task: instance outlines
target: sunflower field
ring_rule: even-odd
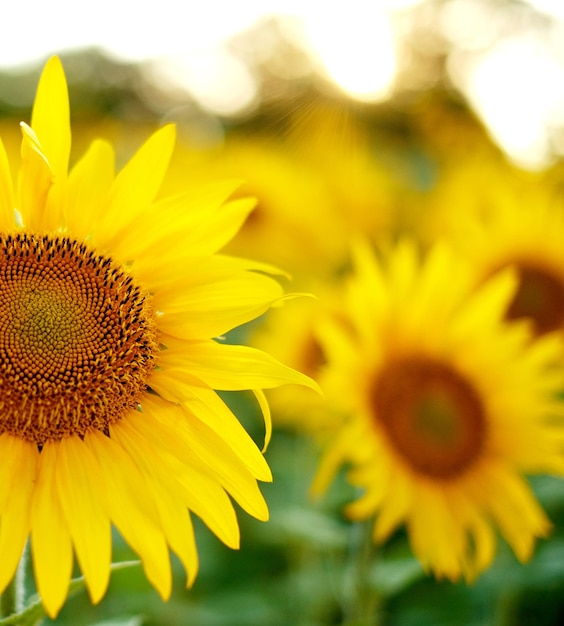
[[[392,64],[384,49],[372,48],[342,76],[300,44],[303,34],[288,17],[271,16],[229,41],[229,51],[254,78],[253,88],[225,79],[223,101],[181,89],[164,65],[120,61],[98,49],[49,50],[39,63],[0,71],[0,626],[556,626],[564,622],[564,108],[564,96],[554,87],[564,69],[560,40],[564,17],[531,0],[422,0],[415,2],[353,2],[347,12],[375,20],[367,24],[335,21],[330,40],[341,61],[363,38],[386,40],[375,10],[395,34]],[[353,83],[357,66],[381,84]],[[336,8],[327,7],[326,19],[342,16]]]

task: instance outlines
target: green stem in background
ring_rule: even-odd
[[[23,609],[25,597],[25,572],[27,564],[27,555],[28,549],[26,545],[23,552],[15,574],[12,580],[8,585],[0,597],[0,617],[6,617],[19,612]]]
[[[345,597],[343,626],[377,626],[380,622],[382,598],[378,592],[370,582],[370,570],[374,567],[378,554],[372,539],[372,524],[368,522],[352,524],[349,557],[345,572]]]

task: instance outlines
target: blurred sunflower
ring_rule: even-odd
[[[455,166],[470,155],[480,161],[501,157],[501,151],[492,139],[485,126],[464,98],[456,91],[439,84],[430,89],[423,90],[414,98],[408,101],[405,109],[401,110],[406,117],[406,129],[413,134],[417,145],[438,164],[445,167]]]
[[[437,238],[455,236],[461,240],[465,239],[471,246],[472,238],[466,231],[471,225],[468,221],[487,220],[499,210],[509,212],[526,202],[539,203],[538,192],[534,197],[533,192],[539,189],[540,177],[538,173],[522,170],[508,162],[506,158],[498,151],[493,150],[488,154],[477,149],[469,149],[466,154],[456,154],[450,159],[446,159],[438,164],[434,173],[432,183],[426,191],[420,195],[418,234],[426,242],[433,241]]]
[[[519,197],[513,197],[490,206],[488,211],[467,210],[459,215],[458,224],[447,229],[454,244],[460,252],[464,254],[476,269],[478,280],[485,280],[491,275],[509,266],[516,268],[519,278],[519,286],[508,306],[507,319],[525,318],[530,320],[536,333],[542,334],[556,330],[564,331],[564,260],[562,254],[562,243],[564,239],[564,213],[560,199],[555,191],[543,185],[531,184],[520,189]]]
[[[397,230],[403,221],[404,196],[408,195],[407,170],[398,155],[397,146],[386,136],[376,132],[375,126],[357,119],[348,105],[341,103],[320,102],[316,100],[307,110],[297,109],[293,117],[288,143],[293,153],[299,156],[299,163],[313,171],[324,180],[334,207],[333,211],[342,221],[338,235],[343,242],[360,234],[375,241]]]
[[[232,135],[219,150],[201,154],[183,143],[173,158],[165,184],[167,189],[174,191],[179,185],[186,185],[186,172],[191,172],[192,180],[215,180],[227,177],[244,181],[236,192],[238,197],[254,197],[258,203],[236,235],[225,248],[231,254],[248,256],[283,267],[296,278],[314,275],[329,276],[347,255],[344,234],[346,220],[335,209],[334,202],[327,181],[314,165],[307,163],[285,143],[258,136],[253,137]]]
[[[0,143],[0,333],[0,458],[0,591],[11,581],[29,535],[37,587],[49,616],[55,616],[66,599],[75,553],[93,603],[105,594],[110,572],[112,523],[139,556],[149,580],[164,600],[171,592],[170,549],[180,557],[190,585],[196,575],[198,561],[190,515],[194,511],[228,547],[239,547],[239,528],[230,496],[256,519],[267,520],[268,512],[256,480],[271,481],[270,471],[260,451],[215,390],[253,389],[265,414],[268,435],[268,409],[261,390],[287,383],[314,385],[310,380],[258,350],[211,339],[260,315],[283,296],[279,284],[265,274],[271,267],[216,254],[245,220],[254,204],[250,200],[225,201],[236,186],[228,182],[156,200],[175,142],[174,126],[166,126],[154,133],[115,177],[111,145],[96,140],[67,176],[71,140],[66,79],[59,59],[51,58],[42,73],[29,126],[23,123],[22,160],[15,185],[5,150]]]
[[[314,485],[315,493],[324,491],[341,465],[350,464],[349,481],[363,490],[363,495],[347,508],[351,519],[365,519],[375,515],[373,535],[376,542],[384,542],[397,527],[405,522],[413,551],[425,568],[442,577],[471,579],[491,564],[495,554],[496,526],[522,562],[530,558],[536,538],[545,536],[551,527],[523,475],[564,471],[562,405],[556,400],[564,379],[558,363],[563,349],[557,335],[548,335],[533,343],[527,324],[502,322],[505,310],[517,284],[511,270],[500,274],[475,290],[472,270],[445,246],[438,243],[421,262],[414,243],[404,240],[380,262],[370,249],[359,246],[356,251],[355,272],[347,287],[342,308],[349,322],[327,320],[319,330],[328,365],[319,380],[330,404],[340,409],[345,416],[326,451]]]
[[[317,336],[317,324],[321,311],[326,310],[332,300],[331,291],[327,285],[311,288],[310,292],[315,294],[316,298],[302,298],[288,306],[279,306],[272,310],[264,323],[259,325],[249,338],[251,344],[272,355],[284,363],[316,380],[325,362],[325,358],[322,346]],[[282,426],[304,432],[312,432],[319,436],[331,428],[332,413],[327,410],[324,397],[303,386],[294,386],[269,390],[268,397],[275,426]],[[277,328],[284,328],[284,333],[275,332]]]

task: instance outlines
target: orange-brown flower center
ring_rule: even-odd
[[[537,333],[541,334],[560,329],[564,326],[564,284],[561,279],[545,269],[525,264],[518,264],[518,269],[520,281],[518,289],[507,312],[507,319],[530,318],[534,325]]]
[[[301,361],[299,368],[300,371],[311,377],[315,378],[318,374],[320,369],[326,362],[326,357],[322,346],[313,333],[305,338],[302,348]]]
[[[486,433],[486,415],[482,401],[470,382],[450,366],[439,361],[418,357],[412,357],[393,362],[385,366],[375,381],[371,396],[374,418],[385,433],[393,448],[414,471],[435,479],[449,479],[460,475],[471,466],[483,450]]]
[[[38,444],[75,434],[81,436],[92,429],[107,430],[108,425],[118,420],[128,411],[138,405],[145,390],[158,347],[154,317],[147,297],[126,272],[109,258],[90,251],[85,245],[70,238],[17,234],[0,237],[0,398],[0,432],[7,432]]]

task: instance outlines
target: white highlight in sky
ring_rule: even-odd
[[[528,3],[538,10],[558,19],[564,19],[564,2],[561,0],[526,0]]]
[[[121,59],[128,61],[143,61],[162,56],[184,55],[215,46],[252,25],[270,8],[271,0],[240,0],[233,2],[222,0],[97,0],[85,2],[74,0],[18,0],[2,4],[2,19],[3,31],[0,40],[0,67],[11,67],[26,63],[36,62],[62,50],[79,49],[96,46]]]
[[[469,63],[464,73],[460,78],[471,101],[498,142],[515,160],[528,167],[540,166],[544,164],[550,145],[550,125],[564,108],[564,64],[554,56],[543,42],[536,38],[520,37],[506,40],[496,45],[488,52]]]
[[[389,13],[383,9],[381,3],[353,0],[345,3],[325,3],[322,9],[310,4],[310,11],[302,16],[304,20],[306,33],[313,56],[320,62],[328,74],[343,90],[356,99],[368,101],[375,101],[383,99],[389,95],[396,72],[396,63],[395,42]]]
[[[351,0],[346,3],[321,2],[317,0],[239,0],[233,3],[222,0],[136,0],[98,0],[86,3],[73,0],[21,0],[3,6],[2,21],[4,25],[13,24],[15,28],[5,28],[0,43],[0,67],[9,68],[44,60],[53,53],[89,47],[98,47],[117,58],[126,61],[164,60],[177,67],[166,69],[179,81],[184,76],[197,82],[187,84],[191,93],[203,86],[206,93],[203,98],[216,103],[210,107],[218,112],[225,106],[219,100],[219,94],[211,95],[211,81],[204,81],[195,66],[209,65],[214,76],[219,59],[228,72],[228,83],[245,74],[234,59],[226,61],[224,45],[227,40],[249,28],[268,15],[292,15],[302,20],[309,40],[308,46],[331,79],[354,97],[370,100],[383,98],[388,92],[396,72],[396,61],[389,12],[418,4],[422,0]],[[241,100],[241,107],[245,108],[254,95],[249,76],[244,79],[251,89]],[[231,98],[231,104],[225,104],[226,109],[235,110],[235,98]]]
[[[255,78],[247,66],[236,57],[230,54],[224,47],[218,46],[193,57],[170,58],[149,66],[149,71],[155,83],[165,90],[173,88],[189,92],[202,107],[216,114],[226,116],[235,116],[251,109],[258,100],[258,86]]]

